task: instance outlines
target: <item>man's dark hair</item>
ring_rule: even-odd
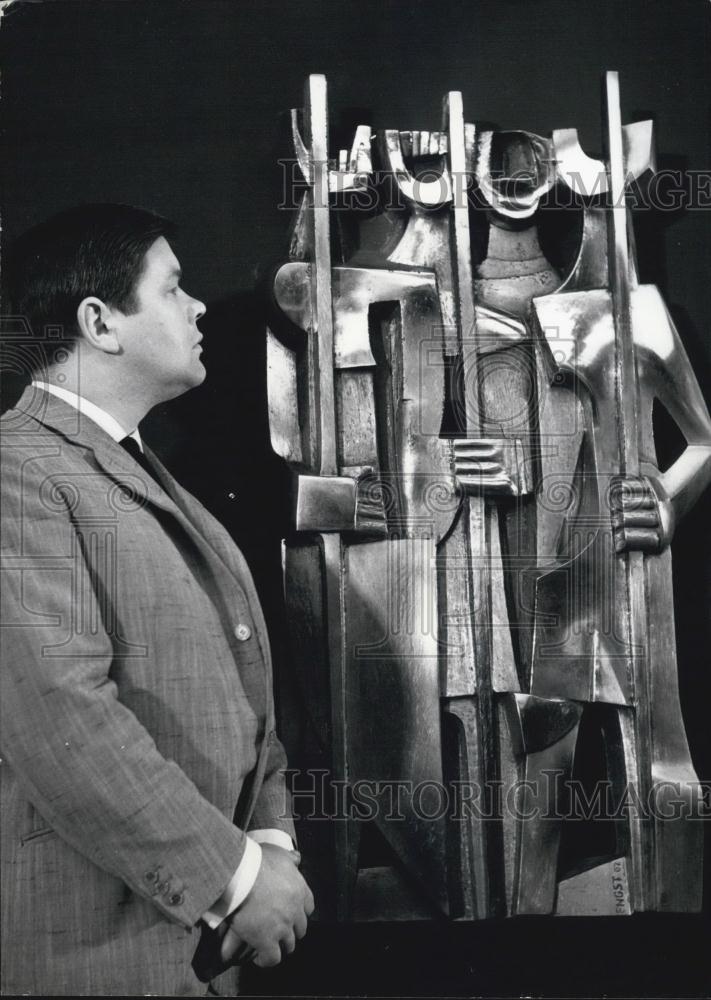
[[[147,210],[121,204],[89,204],[63,211],[28,231],[16,241],[12,250],[9,271],[10,296],[14,312],[28,319],[35,338],[42,339],[45,327],[62,328],[64,341],[74,341],[78,334],[76,316],[79,303],[88,296],[95,296],[126,314],[137,311],[136,286],[143,270],[145,253],[158,238],[173,236],[174,226],[167,220]]]

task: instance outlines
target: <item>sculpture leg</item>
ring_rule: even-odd
[[[579,724],[583,708],[581,703],[516,694],[502,697],[505,738],[512,752],[507,773],[516,776],[517,782],[503,789],[504,832],[509,846],[505,854],[514,859],[510,888],[511,912],[518,914],[549,914],[555,911],[558,870],[558,856],[565,804],[561,798],[565,783],[571,777]]]
[[[485,918],[492,915],[496,903],[492,898],[492,877],[501,863],[494,851],[497,818],[492,814],[485,787],[487,769],[482,758],[480,707],[477,696],[463,696],[442,700],[446,775],[456,791],[457,804],[450,827],[451,839],[447,853],[450,858],[451,894],[456,910],[456,915],[468,920]]]
[[[655,833],[654,867],[656,883],[656,908],[663,911],[694,911],[700,909],[702,901],[703,829],[700,820],[701,788],[692,763],[684,725],[679,696],[673,609],[670,602],[659,599],[650,616],[650,710],[652,734],[652,810]],[[664,589],[671,577],[671,553],[668,548],[663,554],[647,560],[647,585],[653,601],[669,591]]]
[[[351,545],[344,549],[344,587],[345,665],[347,680],[345,691],[346,772],[353,788],[362,787],[373,804],[372,821],[387,842],[421,898],[439,913],[449,911],[445,854],[447,800],[442,776],[435,548],[431,537],[395,539]],[[393,791],[397,788],[404,790],[393,815]]]
[[[313,535],[310,543],[284,546],[283,556],[290,660],[302,692],[311,731],[315,733],[318,749],[315,756],[319,766],[325,765],[326,782],[320,782],[315,772],[310,775],[314,801],[307,813],[333,817],[331,824],[313,823],[307,825],[306,834],[317,838],[319,862],[314,873],[316,887],[323,881],[323,891],[319,894],[321,913],[331,907],[339,920],[350,918],[357,868],[359,829],[349,812],[343,791],[348,780],[347,767],[345,711],[345,666],[341,625],[343,598],[342,544],[339,534]],[[323,854],[333,859],[333,871],[324,873]],[[295,799],[298,814],[305,795],[301,792]],[[326,844],[322,839],[329,831]]]
[[[495,507],[475,500],[466,503],[452,531],[439,550],[440,640],[443,660],[442,687],[448,780],[459,790],[461,801],[452,829],[451,855],[457,859],[459,906],[465,919],[483,919],[505,913],[505,860],[500,811],[496,793],[500,781],[496,731],[496,692],[518,690],[518,685],[505,594],[498,515]]]
[[[628,856],[632,873],[634,909],[689,912],[701,909],[702,892],[703,830],[701,820],[701,788],[692,763],[682,717],[679,697],[673,612],[670,602],[658,601],[650,615],[646,661],[646,714],[641,714],[638,706],[634,709],[610,706],[606,716],[605,733],[608,766],[619,814],[618,839]],[[645,561],[648,592],[653,595],[666,594],[671,570],[671,553],[667,551]],[[639,731],[646,724],[646,732]]]

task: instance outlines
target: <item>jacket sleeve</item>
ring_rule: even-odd
[[[14,457],[3,471],[2,540],[0,641],[1,649],[0,695],[3,765],[10,767],[31,803],[62,839],[97,865],[123,880],[134,892],[151,899],[166,917],[190,928],[222,893],[243,857],[245,834],[205,798],[178,765],[162,756],[149,733],[120,699],[112,675],[112,642],[98,614],[84,614],[100,607],[97,593],[82,594],[93,585],[67,501],[59,495],[42,498],[38,482],[23,482],[21,463]]]
[[[266,745],[261,782],[252,813],[246,826],[246,830],[267,829],[277,829],[287,833],[295,845],[296,841],[290,795],[286,783],[287,758],[285,750],[275,731],[275,714],[273,692],[271,655],[267,627],[247,564],[238,548],[233,546],[253,619],[257,628],[262,649],[268,664],[270,682],[268,686],[266,712],[267,722]]]
[[[295,845],[296,839],[292,815],[291,800],[285,779],[285,771],[287,764],[285,750],[273,730],[268,736],[268,748],[263,779],[248,826],[248,830],[275,829],[288,833]]]

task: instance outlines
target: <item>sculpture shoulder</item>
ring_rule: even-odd
[[[658,287],[650,284],[637,286],[632,294],[631,299],[633,331],[635,344],[644,351],[653,356],[661,362],[668,362],[676,356],[682,347],[680,338],[669,310]]]

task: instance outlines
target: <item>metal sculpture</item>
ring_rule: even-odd
[[[339,919],[406,918],[441,915],[466,919],[522,914],[606,914],[699,908],[701,885],[700,795],[685,736],[677,689],[669,544],[676,524],[711,479],[711,421],[678,334],[656,287],[638,284],[625,187],[654,168],[651,121],[621,126],[617,74],[607,75],[607,160],[588,158],[571,128],[547,138],[524,132],[481,132],[465,121],[461,93],[448,94],[439,132],[356,129],[352,149],[329,161],[326,79],[310,76],[303,113],[292,112],[293,144],[305,187],[288,258],[274,276],[274,316],[268,335],[268,390],[272,445],[294,470],[294,532],[284,545],[285,588],[293,664],[328,762],[331,785],[346,789],[348,806],[332,825],[333,907]],[[591,737],[604,747],[601,781],[608,813],[602,856],[576,856],[565,831],[580,820],[574,757]],[[546,258],[538,238],[541,199],[567,189],[582,221],[576,254],[564,272]],[[666,407],[688,444],[668,470],[658,469],[652,426],[653,401]],[[370,863],[360,849],[366,824],[380,846]]]

